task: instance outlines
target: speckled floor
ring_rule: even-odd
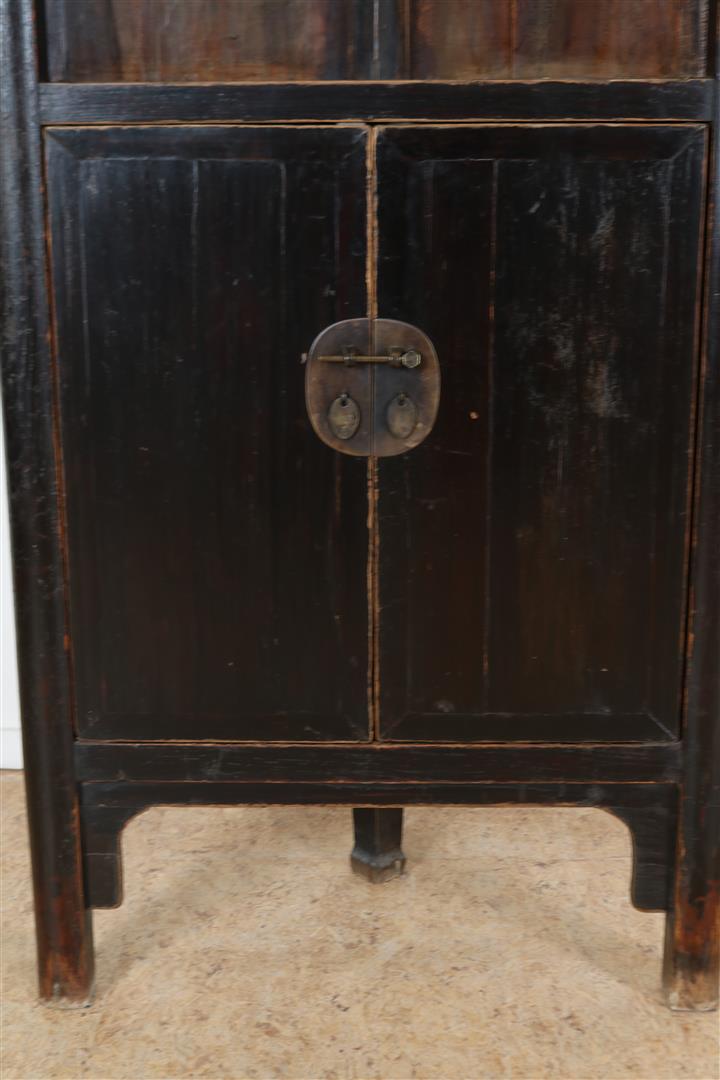
[[[672,1014],[662,1004],[659,981],[663,917],[636,912],[629,903],[630,837],[618,819],[591,809],[411,809],[406,816],[407,876],[376,887],[351,874],[347,863],[352,831],[349,810],[321,808],[155,809],[132,821],[124,835],[126,898],[122,908],[95,914],[98,978],[96,1003],[89,1009],[61,1013],[35,1004],[32,918],[21,775],[2,777],[3,877],[3,1080],[44,1080],[48,1078],[339,1078],[522,1078],[563,1080],[691,1078],[713,1080],[720,1076],[718,1014]]]

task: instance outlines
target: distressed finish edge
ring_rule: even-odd
[[[48,306],[46,291],[42,180],[32,6],[30,0],[0,0],[0,27],[2,82],[2,276],[4,281],[2,357],[3,393],[21,705],[41,998],[60,1004],[84,1004],[90,999],[93,979],[93,955],[90,919],[84,904],[77,792],[72,755],[71,690],[65,636],[64,571],[54,443],[54,397],[50,358]]]
[[[720,520],[720,78],[716,86],[707,225],[706,280],[703,325],[703,367],[694,512],[692,526],[691,566],[684,724],[684,759],[677,844],[677,865],[673,905],[667,924],[664,971],[664,984],[670,1007],[680,1010],[708,1010],[718,1006],[720,974],[720,544],[717,537]]]
[[[267,782],[411,784],[488,782],[673,783],[679,779],[681,767],[681,743],[570,746],[564,745],[505,744],[465,746],[401,744],[364,744],[308,745],[189,743],[76,743],[76,774],[83,783],[154,782],[234,783]]]

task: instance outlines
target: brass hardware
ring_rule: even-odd
[[[386,415],[388,429],[395,438],[402,439],[408,439],[416,427],[418,418],[418,411],[413,401],[405,393],[401,392],[391,400],[387,408]]]
[[[328,421],[333,434],[338,438],[345,441],[353,437],[356,433],[360,425],[361,417],[360,410],[356,402],[346,393],[342,394],[332,402],[328,412]]]
[[[315,432],[321,440],[336,451],[355,456],[392,456],[405,453],[421,443],[431,432],[437,415],[440,393],[440,371],[437,357],[430,339],[418,328],[396,320],[363,318],[342,321],[327,328],[318,335],[305,357],[305,388],[307,412]]]
[[[400,348],[391,348],[388,355],[362,355],[349,348],[344,350],[342,354],[317,356],[317,361],[331,363],[344,363],[349,366],[358,363],[389,364],[394,367],[402,366],[409,369],[414,369],[420,365],[422,358],[421,353],[414,349],[404,350]]]

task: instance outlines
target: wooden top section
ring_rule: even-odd
[[[151,0],[38,0],[45,37],[46,77],[51,81],[92,82],[201,82],[402,79],[432,80],[669,78],[674,79],[701,77],[707,72],[708,0]]]

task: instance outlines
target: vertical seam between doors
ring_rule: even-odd
[[[368,538],[367,572],[368,620],[368,725],[370,741],[377,741],[379,737],[379,703],[380,681],[378,649],[379,629],[379,600],[378,577],[379,551],[378,512],[378,459],[372,454],[367,460],[367,489],[368,509],[367,516]],[[377,250],[378,236],[377,213],[377,164],[376,160],[377,128],[371,126],[368,131],[367,152],[366,223],[366,259],[367,313],[370,329],[369,345],[371,353],[375,351],[375,336],[374,321],[377,317]],[[375,372],[370,364],[371,425],[374,423]],[[371,441],[375,431],[371,430]]]

